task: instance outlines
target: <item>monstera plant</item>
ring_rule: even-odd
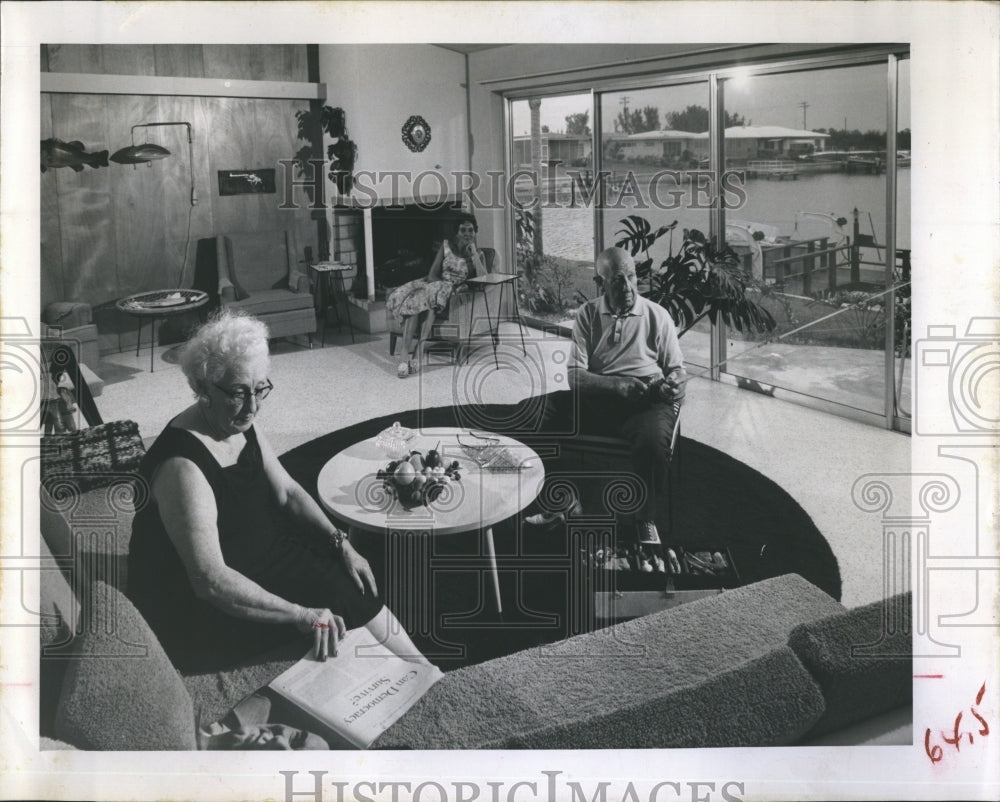
[[[640,293],[667,309],[677,326],[680,337],[706,316],[714,323],[723,323],[741,332],[770,332],[776,328],[776,321],[768,311],[750,297],[750,292],[762,289],[758,282],[742,268],[739,256],[727,245],[719,249],[697,229],[684,230],[682,244],[675,255],[673,251],[673,234],[677,221],[654,230],[647,220],[637,215],[630,215],[621,221],[624,228],[615,233],[622,235],[614,244],[629,251],[634,258],[642,254],[644,258],[635,262]],[[669,256],[655,269],[648,249],[660,238],[670,234]]]

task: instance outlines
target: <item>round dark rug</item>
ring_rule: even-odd
[[[494,527],[504,606],[503,621],[492,618],[482,567],[462,567],[435,573],[430,610],[447,631],[414,638],[423,649],[434,652],[433,643],[461,644],[462,656],[451,661],[443,655],[450,649],[436,649],[441,668],[451,668],[563,638],[587,628],[586,595],[579,587],[592,588],[582,576],[580,546],[616,527],[616,517],[602,506],[607,503],[606,485],[629,466],[618,460],[617,466],[595,471],[593,454],[583,466],[571,446],[551,457],[553,436],[529,433],[525,422],[538,416],[538,398],[515,405],[469,405],[406,411],[365,421],[315,439],[284,454],[280,459],[290,474],[315,496],[317,475],[330,457],[359,440],[372,437],[396,421],[409,428],[443,426],[507,431],[542,454],[548,480],[581,477],[576,485],[585,509],[582,517],[545,530],[525,524],[521,516]],[[787,573],[797,573],[839,601],[842,592],[838,563],[828,543],[802,508],[786,491],[763,475],[718,450],[683,436],[679,441],[673,488],[673,532],[660,531],[666,543],[681,545],[689,551],[729,549],[742,585]],[[479,555],[476,537],[435,538],[433,558],[455,560],[456,555]],[[384,570],[379,554],[366,554],[378,573]],[[541,497],[523,513],[527,515],[540,510]]]

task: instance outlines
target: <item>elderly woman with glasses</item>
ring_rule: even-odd
[[[386,308],[403,330],[403,352],[409,361],[400,364],[397,371],[398,378],[403,378],[416,372],[418,363],[409,355],[415,350],[419,353],[420,343],[429,337],[437,314],[443,313],[456,287],[475,275],[487,272],[482,251],[477,248],[476,239],[478,225],[475,216],[463,212],[457,216],[454,237],[444,240],[433,262],[427,277],[414,279],[392,291],[386,300]]]
[[[139,473],[149,487],[149,500],[135,516],[128,563],[128,592],[179,669],[189,671],[231,665],[296,637],[309,636],[320,658],[336,654],[338,642],[349,628],[364,626],[399,656],[426,663],[398,622],[378,598],[374,577],[368,563],[327,518],[310,495],[287,473],[254,421],[273,385],[269,378],[268,332],[265,324],[252,317],[224,312],[203,326],[184,348],[180,364],[197,400],[171,420],[144,457]]]

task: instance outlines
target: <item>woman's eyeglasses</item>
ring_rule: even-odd
[[[239,403],[242,407],[252,395],[258,403],[268,396],[273,387],[272,382],[268,378],[266,384],[252,391],[245,387],[240,387],[233,389],[229,389],[216,384],[214,386],[226,395],[235,403]]]

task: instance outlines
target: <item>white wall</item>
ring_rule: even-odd
[[[449,174],[448,194],[457,192],[450,174],[456,170],[467,170],[469,165],[465,81],[465,57],[461,54],[426,44],[368,44],[364,45],[319,45],[320,81],[327,83],[327,105],[345,109],[349,135],[358,147],[357,171],[405,171],[414,176],[429,169]],[[402,126],[411,115],[421,115],[431,127],[431,141],[423,152],[412,153],[401,139]],[[400,179],[398,195],[402,203],[413,199],[412,181]],[[441,190],[439,182],[428,179],[421,183],[422,195],[437,195]],[[391,183],[387,178],[375,188],[380,199],[391,198]],[[362,203],[368,200],[359,188],[354,195]],[[367,179],[368,186],[377,182]]]

